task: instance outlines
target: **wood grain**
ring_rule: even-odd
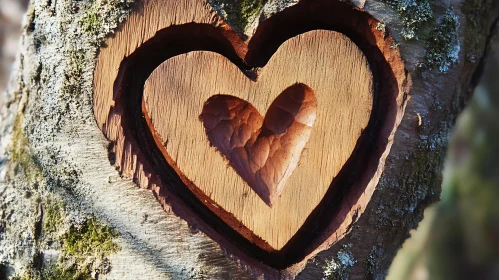
[[[146,82],[144,90],[144,107],[155,131],[165,147],[169,163],[185,176],[187,185],[191,183],[214,201],[217,205],[233,215],[255,234],[264,240],[274,249],[279,250],[291,239],[324,196],[332,181],[350,156],[362,131],[368,124],[373,103],[372,73],[364,55],[352,41],[340,33],[322,30],[308,32],[293,38],[284,43],[272,57],[266,66],[259,71],[258,79],[255,83],[226,58],[218,54],[210,52],[192,52],[171,58],[155,70]],[[299,164],[287,181],[280,198],[271,208],[256,194],[233,168],[228,168],[227,162],[215,148],[211,147],[203,125],[199,120],[204,104],[212,95],[229,94],[248,101],[261,113],[265,113],[273,101],[283,90],[296,83],[306,84],[313,90],[317,98],[317,118]]]
[[[96,92],[104,94],[94,94],[94,110],[96,119],[99,126],[105,126],[108,131],[106,134],[111,136],[112,140],[116,140],[122,132],[116,130],[120,127],[112,124],[120,120],[115,119],[108,119],[109,115],[109,108],[114,106],[115,90],[113,87],[123,58],[130,56],[133,52],[143,44],[154,36],[158,30],[174,25],[186,24],[192,22],[210,24],[216,24],[219,20],[207,2],[203,1],[179,0],[172,1],[156,0],[143,0],[140,9],[129,17],[126,23],[116,35],[106,41],[106,47],[101,49],[99,57],[107,59],[98,59],[95,72],[99,74],[94,76],[94,88]],[[142,16],[147,14],[146,18]]]

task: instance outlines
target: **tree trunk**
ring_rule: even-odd
[[[418,0],[414,1],[382,0],[344,2],[333,0],[210,0],[184,1],[162,0],[100,0],[94,1],[32,0],[25,20],[20,51],[1,114],[0,179],[0,277],[40,278],[165,279],[383,279],[397,251],[422,218],[425,207],[439,200],[442,168],[449,132],[476,83],[491,27],[499,16],[499,2],[491,0],[438,1]],[[140,94],[152,101],[159,94],[153,88],[165,77],[176,77],[204,90],[209,78],[199,83],[195,72],[212,64],[237,65],[248,76],[263,77],[266,68],[275,69],[273,79],[284,83],[288,76],[275,74],[289,69],[267,63],[273,54],[290,64],[313,45],[301,46],[294,40],[317,42],[326,50],[319,53],[329,59],[328,38],[345,41],[344,46],[364,53],[338,66],[343,87],[350,78],[358,91],[352,111],[365,109],[371,116],[351,118],[349,127],[358,127],[358,135],[321,139],[322,143],[353,143],[344,160],[339,163],[333,182],[315,202],[304,192],[288,200],[299,204],[295,231],[285,227],[295,221],[260,231],[250,223],[255,214],[244,216],[251,203],[236,202],[233,209],[193,182],[189,178],[215,175],[188,171],[177,150],[170,150],[160,127],[154,126],[155,116],[177,110],[170,118],[183,114],[173,99],[162,111],[160,102],[133,100],[136,81]],[[244,196],[254,197],[255,209],[278,209],[280,200],[285,201],[286,189],[293,185],[293,177],[270,181],[248,171],[255,160],[246,162],[226,147],[219,133],[204,131],[191,137],[208,137],[214,147],[205,147],[224,154],[229,163],[227,170],[239,175],[254,190]],[[297,123],[303,111],[318,117],[311,130],[299,130],[300,135],[311,133],[303,153],[298,148],[302,163],[315,150],[314,129],[337,129],[331,122],[321,122],[321,103],[341,101],[341,95],[321,99],[319,86],[311,87],[319,101],[296,112],[294,118],[281,120]],[[169,71],[177,62],[175,54],[194,50],[213,50],[230,59],[212,57],[203,65],[199,55],[183,71]],[[273,106],[288,108],[286,97],[304,89],[307,98],[313,95],[307,85],[296,85],[275,98],[260,126],[271,129]],[[224,86],[237,78],[227,79],[221,74],[209,95],[226,94]],[[374,90],[363,98],[361,87],[371,79]],[[293,161],[261,165],[279,171]],[[229,177],[218,176],[223,183],[213,188],[236,185]],[[210,120],[203,108],[201,123],[208,129]],[[308,85],[326,79],[311,71],[316,79],[307,80]],[[196,154],[186,162],[195,164],[204,160]],[[242,95],[237,102],[252,110]],[[247,91],[245,77],[236,83]],[[257,109],[265,103],[255,98],[253,104]],[[264,142],[275,134],[256,137]],[[288,133],[292,143],[303,141]],[[295,62],[305,69],[311,62]],[[186,121],[183,130],[195,131]],[[332,35],[317,28],[337,31]],[[292,213],[294,208],[285,208],[285,213]],[[319,161],[314,169],[327,163]]]

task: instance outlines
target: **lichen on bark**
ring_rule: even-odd
[[[337,252],[336,257],[326,261],[323,267],[323,279],[328,280],[344,280],[348,279],[352,268],[356,261],[353,254],[351,250],[353,245],[351,244],[345,244],[342,249]]]
[[[402,31],[402,35],[405,40],[418,39],[418,32],[423,25],[429,22],[433,19],[433,11],[428,0],[383,0],[381,1],[391,5],[398,12],[403,23],[404,27]]]
[[[212,5],[216,9],[218,13],[222,16],[237,30],[241,32],[244,32],[248,26],[261,12],[263,7],[269,0],[233,0],[229,1],[219,0],[209,0]]]
[[[446,13],[441,17],[440,17],[436,26],[430,34],[430,36],[427,41],[427,51],[426,58],[430,68],[436,68],[441,72],[447,72],[451,66],[457,62],[460,49],[458,38],[458,34],[460,25],[457,17],[452,9],[448,9]]]

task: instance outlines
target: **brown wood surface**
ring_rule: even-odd
[[[357,46],[343,35],[332,31],[312,31],[291,39],[282,45],[264,68],[260,70],[257,81],[253,82],[225,57],[211,52],[194,52],[174,57],[166,61],[154,71],[146,83],[144,93],[145,108],[152,121],[152,125],[166,149],[165,155],[176,168],[190,182],[213,200],[217,205],[233,215],[258,236],[279,251],[297,231],[324,196],[332,181],[350,156],[363,129],[367,126],[372,106],[372,76],[364,56]],[[299,164],[285,184],[282,195],[270,208],[235,170],[227,167],[227,161],[216,148],[211,146],[203,125],[199,118],[205,102],[214,95],[223,94],[235,96],[247,101],[263,115],[282,91],[295,83],[304,83],[313,90],[317,99],[317,120],[313,125],[309,140],[301,156]],[[271,172],[290,165],[282,154],[271,161],[266,175],[272,176]],[[301,144],[298,139],[286,149],[291,149]],[[230,142],[230,136],[223,140]]]
[[[281,194],[288,179],[298,164],[303,150],[309,139],[317,116],[317,99],[312,89],[303,83],[296,83],[287,88],[272,101],[264,118],[252,104],[235,96],[218,94],[211,97],[205,102],[200,117],[211,145],[217,149],[227,160],[229,164],[266,204],[272,207]]]

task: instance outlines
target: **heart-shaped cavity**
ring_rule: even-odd
[[[295,84],[285,89],[271,104],[264,119],[256,108],[246,101],[234,96],[224,95],[216,95],[208,99],[200,116],[211,144],[215,147],[228,159],[229,163],[248,184],[270,207],[280,195],[287,180],[297,166],[302,151],[310,136],[317,114],[317,100],[311,88],[303,84]]]

